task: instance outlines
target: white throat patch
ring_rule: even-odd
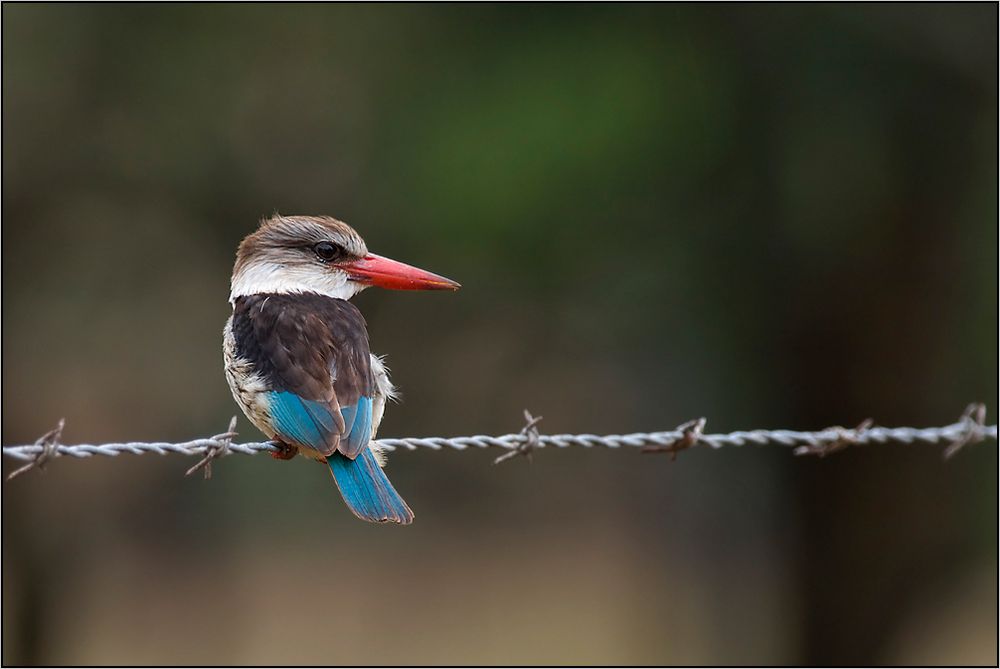
[[[265,293],[283,294],[306,293],[315,293],[338,299],[348,300],[368,286],[348,279],[347,275],[342,271],[319,270],[313,267],[299,267],[264,261],[251,261],[232,277],[229,302],[233,303],[238,297]]]

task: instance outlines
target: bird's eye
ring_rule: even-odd
[[[340,255],[340,247],[330,242],[325,241],[317,243],[313,246],[313,250],[319,259],[327,263]]]

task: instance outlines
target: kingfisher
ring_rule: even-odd
[[[387,402],[397,396],[383,360],[370,352],[365,319],[349,299],[371,285],[395,290],[457,290],[461,284],[439,275],[368,252],[365,242],[350,225],[328,216],[274,216],[263,219],[257,230],[244,238],[238,248],[231,281],[230,301],[233,311],[224,328],[225,374],[234,398],[250,421],[272,440],[274,458],[289,459],[300,453],[327,466],[348,508],[363,521],[409,524],[414,514],[383,472],[385,457],[375,439]]]

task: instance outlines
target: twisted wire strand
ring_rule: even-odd
[[[824,454],[846,446],[895,443],[948,444],[958,446],[985,440],[997,441],[997,425],[987,426],[966,417],[948,426],[925,428],[899,427],[894,428],[861,426],[853,429],[834,427],[812,432],[779,429],[740,431],[724,434],[706,434],[684,427],[669,431],[618,435],[564,434],[547,435],[529,431],[499,436],[419,437],[378,439],[377,443],[386,451],[442,450],[501,449],[512,451],[570,447],[619,449],[628,447],[670,452],[693,446],[704,446],[715,449],[748,445],[797,447],[796,454]],[[81,458],[151,453],[196,456],[219,450],[221,455],[236,453],[248,455],[278,450],[269,442],[229,443],[227,433],[218,437],[197,439],[182,443],[152,442],[64,445],[41,444],[4,446],[2,455],[24,461],[32,461],[48,449],[53,456]]]

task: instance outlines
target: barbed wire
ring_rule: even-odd
[[[495,465],[518,455],[530,456],[532,452],[544,448],[638,448],[647,453],[669,453],[673,459],[678,452],[697,446],[716,449],[749,445],[793,447],[795,454],[823,456],[854,446],[893,443],[948,444],[943,455],[948,459],[968,444],[997,439],[997,425],[985,425],[985,405],[972,403],[957,422],[941,427],[920,428],[875,426],[870,418],[854,428],[836,426],[813,432],[780,429],[740,431],[723,434],[704,434],[705,417],[690,421],[670,431],[616,435],[572,434],[540,434],[537,426],[542,417],[534,417],[526,410],[524,428],[518,433],[496,436],[479,435],[455,437],[393,438],[378,439],[377,444],[385,451],[428,449],[439,450],[501,449],[508,451],[494,460]],[[64,445],[59,442],[65,421],[30,445],[3,446],[3,455],[28,463],[8,475],[8,480],[35,468],[42,468],[57,457],[88,458],[94,456],[140,455],[147,453],[202,456],[201,460],[187,471],[187,476],[203,469],[206,478],[210,478],[212,461],[233,453],[249,455],[281,451],[271,442],[234,443],[236,420],[234,415],[226,432],[210,437],[180,443],[152,442]]]

